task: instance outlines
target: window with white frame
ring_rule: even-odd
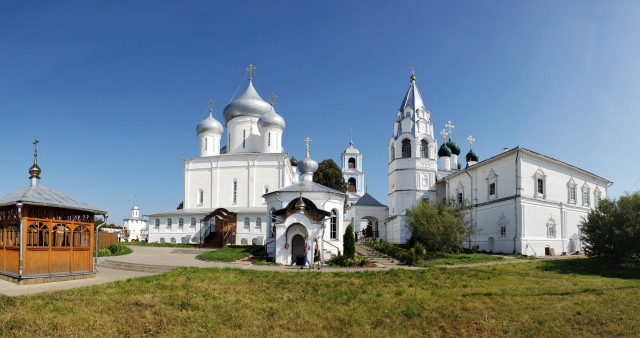
[[[582,187],[582,202],[583,206],[590,206],[590,188],[586,182],[585,182]]]
[[[250,227],[250,219],[249,217],[245,217],[244,220],[244,227],[245,229],[249,229]]]
[[[261,222],[262,224],[261,218],[258,217],[256,220],[255,224],[255,228],[260,229],[261,229]]]
[[[196,226],[196,218],[191,218],[191,222],[190,224],[191,228],[195,228]]]
[[[507,227],[508,221],[506,217],[503,212],[498,222],[499,232],[501,237],[505,237],[507,234]]]
[[[204,139],[204,150],[207,151],[208,142],[206,141],[208,141],[206,137]]]
[[[546,193],[546,176],[544,172],[540,169],[538,169],[534,175],[535,186],[534,197],[539,198],[545,199],[547,194]]]
[[[336,210],[335,209],[331,211],[330,226],[330,238],[334,240],[338,238],[338,233],[337,224],[338,226],[337,218],[338,218]]]
[[[155,219],[155,228],[158,229],[160,225],[160,221],[159,219]]]
[[[233,180],[232,199],[232,204],[236,204],[237,202],[237,180],[235,179]]]
[[[269,148],[271,144],[271,135],[269,131],[268,133],[268,143],[267,141]]]
[[[242,147],[245,148],[246,144],[246,130],[243,130],[243,136]]]
[[[167,220],[167,228],[170,232],[172,225],[172,220],[173,219],[169,218]]]
[[[422,140],[421,143],[421,157],[424,158],[428,158],[428,144],[426,140]]]
[[[498,176],[493,169],[491,169],[489,174],[487,178],[486,178],[488,186],[488,199],[491,200],[497,199],[498,195],[497,186],[497,180]]]
[[[184,220],[185,219],[181,218],[180,217],[179,222],[178,228],[181,230],[184,228]]]
[[[458,182],[456,189],[456,202],[461,205],[462,203],[463,205],[464,197],[464,187],[461,182]]]
[[[568,192],[568,203],[571,204],[576,204],[577,202],[577,185],[573,179],[572,177],[567,184]]]
[[[408,139],[404,139],[401,144],[402,158],[410,158],[411,156],[411,141]]]
[[[199,205],[202,205],[204,200],[204,194],[203,189],[199,189],[199,193],[198,202]]]
[[[601,198],[601,192],[597,186],[596,189],[594,191],[594,208],[597,208],[600,202]]]
[[[547,237],[550,238],[555,238],[556,236],[556,223],[555,221],[551,216],[547,223]]]

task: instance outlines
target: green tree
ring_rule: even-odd
[[[179,210],[183,209],[183,201],[181,201],[177,208],[177,210]]]
[[[343,240],[343,244],[344,256],[347,258],[354,258],[355,256],[355,240],[353,232],[353,228],[351,224],[349,224],[346,229],[344,235]]]
[[[313,176],[313,181],[320,184],[338,191],[343,192],[347,192],[347,184],[345,181],[341,170],[335,162],[331,159],[326,159],[319,163],[317,172]]]
[[[415,205],[408,210],[406,220],[408,228],[412,232],[411,242],[412,246],[418,243],[422,244],[427,251],[434,252],[459,252],[462,248],[461,242],[469,238],[471,232],[470,228],[465,223],[465,207],[442,201],[435,203],[426,201]]]
[[[590,211],[580,224],[581,234],[581,240],[585,243],[583,247],[586,254],[592,257],[598,257],[617,262],[632,262],[640,265],[640,192],[621,196],[618,200],[602,200],[596,208]]]

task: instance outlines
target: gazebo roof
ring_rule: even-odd
[[[87,211],[97,214],[105,214],[106,212],[86,203],[45,187],[38,184],[24,187],[8,194],[4,196],[0,197],[0,206],[11,205],[18,203],[33,205],[39,205],[73,209]]]

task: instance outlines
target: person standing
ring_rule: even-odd
[[[314,260],[313,267],[315,268],[316,263],[318,263],[318,269],[320,269],[322,268],[321,257],[320,258],[319,242],[317,238],[315,240]]]
[[[308,254],[311,248],[309,241],[307,236],[305,236],[304,249],[304,260],[301,269],[304,269],[305,264],[308,264],[309,266],[309,270],[313,269],[312,268],[312,266],[310,262],[309,261]]]

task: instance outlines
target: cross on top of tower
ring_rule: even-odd
[[[211,113],[212,113],[213,107],[213,106],[215,103],[215,101],[211,100],[208,103],[208,104],[210,112]]]
[[[444,141],[442,142],[446,142],[446,138],[448,134],[446,130],[444,128],[440,133],[442,136]]]
[[[472,137],[472,135],[469,135],[467,139],[468,140],[470,145],[470,149],[472,149],[472,146],[475,141],[476,141],[475,138]]]
[[[249,67],[246,68],[247,71],[249,71],[249,80],[252,81],[252,74],[253,70],[256,70],[257,68],[251,64],[250,63]]]
[[[306,155],[308,158],[309,154],[309,142],[312,141],[308,136],[304,141],[306,142]]]
[[[39,142],[39,140],[35,139],[35,141],[33,142],[35,154],[37,157],[37,145]]]
[[[446,126],[449,130],[448,131],[449,138],[451,138],[452,134],[452,129],[456,127],[451,123],[451,121],[450,119],[446,125],[445,123],[445,128]]]
[[[350,147],[353,147],[352,132],[352,128],[350,128]]]
[[[271,106],[274,106],[274,99],[278,97],[272,92],[270,96],[268,96],[268,99],[270,99],[270,102]]]
[[[412,64],[411,74],[412,72],[411,78],[410,76],[410,81],[414,81],[416,80],[414,72],[414,67]]]

